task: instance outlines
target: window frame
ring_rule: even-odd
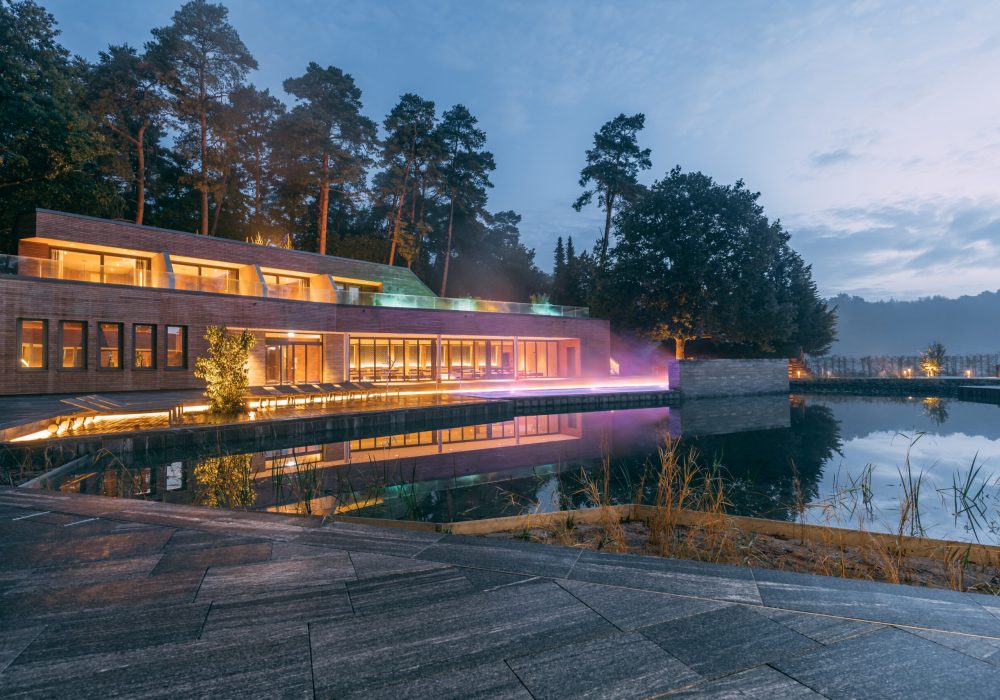
[[[188,334],[189,329],[188,325],[170,324],[165,325],[164,342],[164,369],[167,371],[186,371],[188,368]],[[170,365],[170,346],[169,346],[170,332],[171,328],[177,328],[181,329],[182,346],[182,361],[181,365]]]
[[[132,363],[131,370],[142,372],[158,370],[157,333],[157,324],[153,323],[132,323],[132,352],[130,353],[132,358]],[[151,341],[149,349],[151,353],[151,364],[147,367],[139,367],[136,361],[137,345],[136,341],[137,337],[137,329],[140,327],[149,327],[151,330]]]
[[[125,354],[124,331],[124,322],[101,321],[97,321],[97,370],[103,372],[119,372],[125,370],[125,365],[124,358]],[[102,366],[101,357],[101,352],[103,348],[102,339],[102,325],[113,325],[118,327],[118,355],[119,361],[117,367],[106,367]]]
[[[88,321],[67,319],[69,320],[59,320],[58,333],[58,356],[57,371],[74,372],[79,372],[86,371],[89,367],[89,348],[88,339],[89,328]],[[82,326],[81,341],[81,353],[83,358],[83,362],[82,366],[76,367],[67,367],[63,365],[63,360],[65,349],[64,336],[65,338],[65,325],[70,323],[79,324]]]
[[[49,327],[48,320],[44,319],[25,317],[18,317],[16,320],[16,346],[18,353],[18,357],[16,361],[16,365],[17,371],[30,373],[45,372],[49,370]],[[30,322],[42,322],[42,367],[24,367],[21,362],[22,358],[21,352],[22,348],[23,325],[25,321]]]

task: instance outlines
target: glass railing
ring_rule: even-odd
[[[20,256],[0,255],[0,275],[56,279],[98,283],[274,298],[323,303],[398,308],[541,315],[567,317],[589,317],[589,310],[585,307],[562,306],[545,303],[526,303],[484,300],[472,298],[447,298],[425,295],[362,292],[358,290],[341,290],[303,286],[299,284],[263,284],[249,280],[238,281],[223,277],[204,277],[146,270],[123,271],[93,267],[85,269],[71,268],[58,261]]]

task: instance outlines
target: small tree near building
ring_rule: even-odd
[[[938,341],[934,341],[921,353],[920,360],[920,366],[922,371],[929,377],[933,377],[939,375],[943,368],[946,356],[946,350],[943,344]]]
[[[195,376],[206,381],[205,394],[209,401],[211,413],[231,415],[241,412],[249,385],[249,354],[256,341],[254,336],[249,330],[244,330],[237,334],[231,334],[225,327],[210,326],[206,329],[205,338],[208,342],[208,357],[199,357],[196,362]]]

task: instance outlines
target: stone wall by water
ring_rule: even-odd
[[[680,391],[685,398],[715,397],[778,393],[789,393],[788,364],[787,359],[716,359],[712,360],[671,360],[668,364],[669,385],[671,389]]]

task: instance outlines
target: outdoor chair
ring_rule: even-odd
[[[274,393],[277,397],[286,399],[289,406],[294,406],[298,400],[304,397],[303,393],[289,385],[274,385],[266,387],[266,388]]]
[[[387,384],[379,385],[369,382],[358,382],[359,386],[366,390],[371,392],[374,394],[383,396],[383,398],[388,399],[389,394],[392,390],[391,386]],[[399,398],[399,389],[396,387],[397,399]]]
[[[266,410],[270,407],[276,407],[277,397],[273,392],[262,386],[250,386],[245,399],[248,404],[252,400],[257,400],[259,409]]]
[[[324,392],[326,399],[331,400],[335,400],[338,398],[346,399],[350,397],[350,391],[337,384],[329,383],[320,383],[315,385]]]
[[[346,387],[363,398],[367,399],[379,393],[370,382],[342,382],[341,385]]]

